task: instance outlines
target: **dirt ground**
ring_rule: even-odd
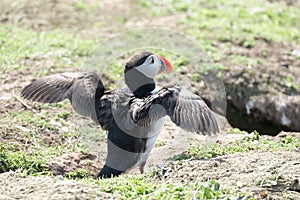
[[[249,66],[248,70],[242,70],[240,66],[235,66],[223,72],[228,101],[228,118],[219,117],[222,122],[222,132],[216,139],[211,139],[184,132],[168,121],[158,140],[164,144],[154,148],[146,166],[146,173],[155,168],[157,172],[155,177],[162,180],[172,180],[173,183],[196,180],[218,180],[223,186],[238,188],[238,191],[251,193],[259,199],[265,197],[271,199],[300,199],[300,188],[299,184],[300,176],[300,150],[269,152],[254,151],[247,153],[237,153],[218,157],[206,160],[187,160],[182,162],[166,160],[185,151],[192,143],[201,145],[217,141],[225,143],[235,140],[234,136],[225,136],[226,131],[232,127],[239,127],[246,130],[256,129],[260,132],[278,134],[281,130],[294,131],[293,135],[299,138],[300,102],[299,91],[281,84],[284,77],[290,76],[300,88],[300,59],[296,60],[285,53],[284,49],[299,49],[299,47],[289,43],[275,43],[259,39],[254,46],[248,49],[235,43],[228,55],[237,54],[262,59],[262,64],[258,66]],[[175,28],[179,31],[183,29],[182,25],[174,23],[182,14],[165,16],[151,20],[150,14],[140,9],[129,0],[118,0],[117,4],[107,0],[100,2],[101,13],[95,12],[88,16],[73,9],[72,4],[77,0],[59,3],[55,0],[39,1],[29,1],[23,0],[18,3],[1,3],[0,23],[11,24],[20,27],[39,31],[59,28],[72,30],[82,37],[87,38],[92,35],[98,34],[103,38],[131,28],[150,26]],[[68,153],[49,162],[47,166],[55,176],[29,176],[23,177],[15,172],[8,172],[0,174],[0,199],[91,199],[114,198],[100,191],[94,186],[73,180],[64,179],[59,175],[81,168],[86,169],[96,176],[105,161],[106,147],[105,135],[90,143],[91,153]],[[76,68],[68,69],[53,66],[53,62],[47,56],[36,59],[27,58],[18,62],[28,62],[33,67],[11,71],[0,68],[0,72],[5,76],[0,79],[0,117],[4,117],[10,111],[22,112],[26,109],[17,98],[19,90],[39,76],[36,72],[42,69],[57,73],[67,70],[76,72]],[[1,135],[0,140],[6,142],[25,142],[20,135],[20,127],[3,124],[0,131]],[[40,133],[44,141],[59,145],[65,143],[61,138],[51,132]],[[72,113],[67,119],[69,130],[77,126],[73,119],[79,119],[70,108],[61,108],[50,112],[66,111]],[[204,87],[202,81],[193,83],[191,90],[197,93]],[[115,18],[111,13],[118,13],[125,21],[122,26],[114,22]],[[80,119],[96,130],[99,127],[85,119]],[[216,62],[226,65],[231,65],[225,60],[216,60]],[[290,120],[290,124],[282,121],[284,115]],[[93,26],[92,24],[101,20],[101,26]],[[262,49],[266,52],[267,56],[259,53]],[[134,170],[129,174],[136,174],[139,170]],[[298,2],[289,1],[299,7]],[[96,1],[86,0],[91,4]],[[214,45],[221,47],[220,42]]]
[[[280,151],[272,152],[252,151],[248,153],[237,153],[229,155],[220,156],[210,159],[192,159],[180,161],[170,161],[169,159],[184,152],[190,144],[197,144],[202,145],[216,141],[208,140],[200,136],[196,139],[194,135],[184,133],[181,131],[171,131],[175,127],[170,125],[160,136],[159,140],[164,141],[165,145],[158,147],[154,149],[148,161],[146,168],[146,174],[155,168],[154,178],[163,181],[170,181],[174,184],[179,183],[185,183],[196,180],[204,182],[213,179],[221,183],[223,188],[233,188],[239,192],[243,192],[259,199],[263,198],[274,199],[300,199],[299,193],[300,189],[299,181],[300,177],[300,159],[299,148],[292,151]],[[79,153],[70,153],[62,156],[52,161],[52,167],[50,167],[56,176],[29,176],[23,177],[16,172],[8,172],[0,174],[0,183],[2,192],[0,198],[5,200],[16,199],[91,199],[118,198],[100,191],[94,186],[73,180],[65,179],[60,174],[63,172],[58,170],[57,166],[65,172],[69,171],[73,171],[77,168],[87,169],[96,175],[104,160],[93,154]],[[242,135],[222,135],[215,139],[223,143],[229,143],[246,136]],[[138,169],[132,171],[128,174],[139,174]],[[93,166],[85,164],[92,161]],[[298,137],[296,133],[291,133],[291,135]],[[193,141],[187,138],[193,136]],[[276,136],[273,140],[279,140]]]
[[[170,163],[161,170],[161,172],[156,175],[162,178],[183,181],[203,180],[204,181],[212,179],[218,180],[223,183],[227,187],[235,187],[239,188],[237,191],[248,192],[260,199],[260,195],[263,191],[269,199],[299,199],[299,169],[300,165],[299,160],[299,153],[295,152],[278,152],[274,153],[268,152],[253,152],[241,154],[239,153],[226,156],[222,156],[208,160],[195,160],[184,162],[183,164],[179,165],[175,163]],[[274,174],[276,177],[274,180]]]
[[[299,149],[294,151],[262,152],[237,153],[218,157],[206,160],[198,160],[170,161],[166,161],[165,157],[176,155],[176,152],[181,152],[185,149],[183,145],[189,145],[182,140],[180,145],[173,143],[179,142],[174,137],[173,142],[162,147],[155,148],[148,162],[148,167],[156,170],[154,177],[162,181],[170,181],[174,184],[179,183],[184,183],[197,180],[204,182],[213,179],[219,181],[223,187],[232,188],[239,192],[243,192],[259,199],[263,198],[274,199],[299,199],[300,159]],[[96,186],[93,186],[73,180],[63,179],[62,176],[40,176],[36,177],[30,176],[23,177],[14,172],[7,172],[0,174],[1,195],[0,199],[6,200],[15,199],[94,199],[113,198],[113,196],[98,190]],[[70,167],[80,167],[85,168],[84,162],[84,158],[76,165],[73,157],[68,156],[64,156],[64,163],[68,163],[66,170],[70,169]],[[223,141],[232,140],[225,137],[218,138]],[[138,173],[136,169],[129,173],[132,174]],[[158,151],[164,151],[164,154],[159,154]]]

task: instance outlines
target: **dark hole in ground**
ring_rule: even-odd
[[[296,131],[289,129],[289,128],[279,124],[277,124],[269,120],[261,118],[259,119],[256,118],[251,114],[248,115],[245,110],[241,110],[237,108],[233,105],[231,101],[227,101],[227,108],[226,117],[231,126],[234,127],[241,129],[239,130],[244,130],[248,132],[251,132],[255,130],[262,134],[275,136],[276,135],[282,131]]]
[[[265,135],[270,135],[275,136],[281,132],[282,131],[296,131],[298,130],[293,130],[288,128],[288,127],[278,124],[266,119],[262,118],[258,119],[254,116],[252,114],[248,115],[245,110],[241,110],[233,105],[231,101],[227,100],[227,103],[226,118],[231,126],[235,128],[249,132],[258,131],[260,134]],[[211,103],[209,99],[203,98],[203,99],[208,106],[210,109],[211,107]],[[222,114],[222,113],[217,112],[217,114],[223,115]]]

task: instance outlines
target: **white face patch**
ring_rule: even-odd
[[[143,64],[135,68],[146,76],[150,78],[154,78],[158,73],[161,67],[161,63],[159,59],[156,55],[152,55],[148,57]]]

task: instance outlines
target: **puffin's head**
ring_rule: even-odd
[[[125,67],[124,73],[126,73],[133,69],[137,70],[149,78],[154,78],[157,74],[164,73],[168,72],[172,70],[172,67],[169,61],[165,58],[161,56],[159,56],[149,51],[141,51],[136,53],[127,60]]]

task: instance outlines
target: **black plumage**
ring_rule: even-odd
[[[129,170],[134,167],[139,166],[142,173],[150,152],[154,146],[156,139],[164,124],[166,116],[169,116],[173,123],[188,131],[210,135],[218,133],[219,131],[216,119],[201,97],[191,93],[177,85],[166,86],[155,92],[156,86],[153,76],[166,70],[171,65],[166,62],[165,58],[161,58],[153,53],[148,51],[143,51],[135,54],[126,63],[124,72],[126,87],[112,91],[106,90],[101,80],[97,74],[92,72],[78,73],[71,73],[57,74],[41,78],[26,86],[21,93],[22,97],[29,100],[47,103],[59,102],[65,99],[69,99],[72,105],[73,109],[81,115],[89,117],[99,124],[103,129],[108,131],[108,153],[105,165],[98,175],[105,178],[119,175]]]

